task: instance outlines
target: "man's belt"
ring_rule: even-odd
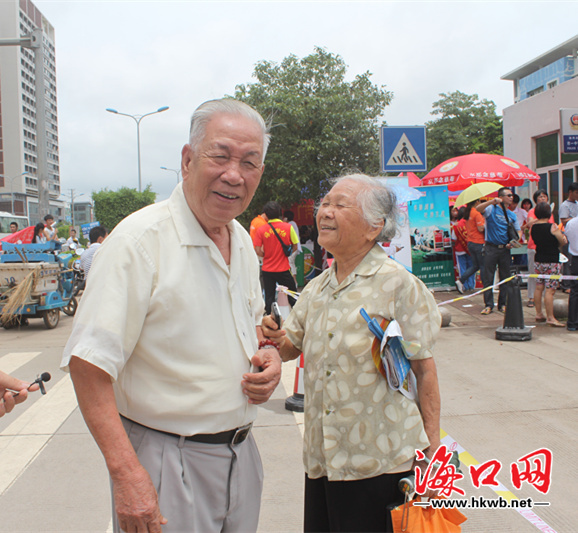
[[[501,249],[506,247],[508,245],[506,244],[497,244],[487,241],[486,240],[486,244],[494,247],[499,248]]]
[[[186,441],[190,441],[209,444],[229,444],[234,445],[239,444],[246,440],[252,428],[252,423],[251,423],[244,426],[234,429],[212,434],[198,434],[184,437]],[[180,438],[181,435],[152,428],[142,425],[121,415],[122,418],[139,426],[173,437]]]

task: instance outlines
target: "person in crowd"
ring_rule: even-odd
[[[260,326],[264,307],[259,281],[259,266],[249,235],[235,219],[247,209],[261,179],[269,137],[265,121],[252,107],[230,98],[205,102],[192,113],[190,139],[181,152],[182,179],[168,200],[146,207],[121,221],[101,246],[90,271],[91,277],[75,315],[72,334],[65,348],[61,367],[70,370],[82,414],[103,454],[112,481],[114,532],[171,533],[187,531],[257,531],[262,487],[262,463],[250,428],[257,415],[257,405],[267,401],[280,380],[281,362],[277,350],[263,336]]]
[[[44,223],[40,222],[38,223],[37,223],[34,229],[33,234],[32,243],[46,243],[47,241],[46,235],[44,229],[45,231],[45,227]]]
[[[69,247],[74,244],[78,246],[79,245],[79,241],[77,237],[77,235],[76,228],[75,230],[72,226],[69,230],[69,237],[66,242],[66,243]]]
[[[35,391],[39,389],[39,384],[32,384],[28,382],[22,381],[10,375],[0,371],[0,418],[14,409],[15,405],[22,403],[28,398],[28,391]]]
[[[257,230],[260,227],[265,224],[267,224],[268,218],[267,220],[267,216],[264,212],[254,217],[250,224],[250,235],[251,239],[253,239]]]
[[[528,270],[529,273],[534,273],[535,267],[535,260],[536,246],[531,235],[531,227],[536,220],[535,212],[535,208],[532,208],[528,213],[525,229],[528,231],[527,256]],[[535,306],[534,302],[534,298],[536,286],[536,278],[528,278],[527,287],[527,295],[528,299],[527,306],[531,308]],[[534,202],[536,205],[541,202],[549,202],[549,197],[547,191],[543,189],[538,189],[533,195]],[[553,215],[552,214],[549,221],[551,224],[555,223]]]
[[[565,232],[568,242],[568,250],[571,257],[571,266],[570,275],[578,277],[578,217],[574,217],[567,222],[565,228]],[[571,287],[571,291],[569,295],[567,329],[569,331],[578,331],[578,280],[572,280]]]
[[[335,256],[332,266],[306,285],[281,331],[268,315],[263,320],[264,334],[280,343],[281,356],[286,362],[304,353],[305,421],[304,435],[305,491],[304,531],[308,532],[359,531],[388,531],[386,505],[400,500],[398,483],[415,465],[415,449],[422,450],[430,459],[440,444],[440,399],[436,368],[432,353],[434,341],[439,331],[441,318],[433,296],[424,284],[398,263],[388,258],[379,243],[391,240],[398,230],[399,214],[394,193],[376,179],[363,175],[349,175],[338,180],[321,202],[317,214],[319,244]],[[419,343],[409,362],[417,379],[420,405],[391,389],[373,362],[371,348],[375,338],[360,313],[360,307],[378,321],[395,319],[399,324],[405,340]]]
[[[271,311],[271,307],[276,298],[276,284],[287,287],[290,291],[297,292],[296,284],[291,272],[288,258],[283,249],[280,240],[286,245],[291,245],[293,254],[297,250],[298,238],[292,226],[280,219],[282,211],[280,204],[271,200],[264,207],[264,211],[268,219],[267,223],[261,226],[256,232],[253,242],[257,255],[263,259],[262,274],[265,296],[265,310],[268,315]],[[295,299],[289,295],[289,304],[293,306]]]
[[[507,208],[516,215],[520,229],[526,221],[528,215],[526,210],[519,206],[520,198],[518,194],[513,194],[513,200],[511,205]]]
[[[549,220],[552,214],[550,205],[544,201],[536,205],[534,212],[536,219],[531,228],[532,238],[536,246],[535,265],[534,273],[540,275],[561,275],[561,264],[559,258],[559,248],[567,243],[566,238],[556,224],[552,224]],[[559,280],[553,279],[542,279],[538,277],[534,300],[536,311],[536,322],[545,322],[552,327],[564,327],[563,323],[559,322],[554,316],[553,303],[555,292],[559,285]],[[544,306],[546,313],[546,318],[542,312],[542,296],[544,292]]]
[[[476,208],[481,202],[479,199],[466,204],[463,214],[463,219],[465,222],[465,227],[467,234],[467,247],[472,263],[470,267],[464,271],[458,280],[456,280],[456,286],[459,292],[463,294],[465,289],[465,281],[474,275],[474,288],[475,286],[475,274],[479,269],[481,279],[484,279],[483,249],[485,241],[484,237],[485,229],[485,223],[484,218]]]
[[[521,204],[521,208],[528,212],[533,208],[533,204],[531,200],[528,198],[526,198],[522,200]]]
[[[492,287],[495,273],[497,266],[500,280],[510,277],[511,253],[512,244],[508,236],[508,218],[520,236],[520,229],[516,215],[508,209],[513,199],[513,194],[509,188],[503,187],[498,190],[498,196],[487,201],[481,203],[475,208],[485,216],[486,226],[484,253],[484,288]],[[485,308],[480,313],[487,315],[493,312],[494,302],[492,290],[485,290],[484,295]],[[498,311],[505,312],[506,296],[505,283],[499,287]]]
[[[289,261],[290,269],[292,275],[296,280],[297,271],[295,261],[298,254],[302,252],[302,248],[301,246],[299,228],[297,224],[294,220],[294,213],[290,210],[286,210],[283,215],[283,221],[290,224],[293,228],[297,236],[298,241],[296,251],[289,257]]]
[[[454,206],[450,206],[450,225],[453,227],[458,221],[458,208]]]
[[[568,195],[567,199],[560,206],[559,213],[558,213],[560,221],[563,225],[565,227],[569,220],[578,216],[578,183],[571,183],[568,187],[567,191]],[[567,245],[562,248],[562,253],[568,258],[568,262],[564,263],[562,267],[562,271],[564,275],[569,275],[571,268],[571,255],[568,250],[568,246]],[[563,280],[561,284],[562,289],[569,294],[571,290],[571,283],[567,280]]]
[[[54,217],[49,214],[44,217],[45,227],[44,231],[47,241],[56,240],[58,238],[56,229],[54,226]]]
[[[107,230],[104,226],[100,225],[90,229],[89,236],[90,246],[84,251],[80,257],[80,263],[85,275],[85,279],[88,279],[89,272],[90,272],[95,255],[99,250],[100,247],[108,234]]]
[[[468,232],[466,226],[466,221],[464,218],[466,206],[463,206],[458,209],[458,222],[452,228],[452,239],[459,275],[456,284],[458,291],[470,290],[474,289],[475,283],[475,279],[471,274],[465,278],[464,273],[472,270],[473,261],[468,250]],[[460,281],[462,276],[464,276],[464,281]]]
[[[567,199],[560,205],[559,213],[560,222],[565,226],[570,219],[578,216],[578,183],[571,183],[568,187],[567,191],[568,195]]]
[[[17,232],[19,227],[17,222],[11,222],[10,225],[10,233],[13,234]]]

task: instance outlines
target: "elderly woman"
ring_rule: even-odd
[[[433,297],[423,283],[386,255],[378,242],[389,241],[397,233],[398,213],[394,194],[377,180],[363,175],[349,175],[338,180],[320,204],[317,215],[319,244],[335,256],[332,266],[306,286],[280,332],[270,317],[265,317],[262,325],[265,335],[280,342],[280,354],[285,361],[297,358],[303,350],[305,362],[305,413],[304,460],[306,473],[304,531],[386,531],[388,518],[387,505],[401,499],[397,481],[410,473],[417,449],[424,450],[427,456],[432,457],[440,442],[439,424],[440,402],[436,368],[432,356],[432,347],[440,326],[440,316]],[[371,348],[374,337],[359,312],[362,307],[376,320],[395,319],[399,323],[405,340],[419,343],[420,349],[410,362],[417,379],[420,406],[389,387],[372,360]]]

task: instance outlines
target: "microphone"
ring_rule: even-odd
[[[51,380],[51,374],[47,372],[43,372],[40,376],[38,376],[36,380],[32,383],[28,389],[33,385],[37,383],[38,383],[41,394],[44,395],[46,394],[46,390],[44,386],[44,382],[47,382]]]
[[[51,380],[51,374],[47,372],[43,372],[40,376],[38,376],[36,380],[35,379],[27,389],[28,391],[35,384],[39,384],[39,389],[42,395],[46,395],[46,390],[44,386],[44,382],[47,382]],[[11,396],[16,397],[19,395],[19,392],[13,392]]]

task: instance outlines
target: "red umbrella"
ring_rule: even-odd
[[[440,164],[427,174],[421,181],[421,186],[440,185],[446,185],[450,191],[460,191],[475,183],[490,181],[495,182],[507,187],[521,186],[527,181],[539,181],[540,176],[527,167],[511,159],[501,155],[474,153],[449,159]]]

